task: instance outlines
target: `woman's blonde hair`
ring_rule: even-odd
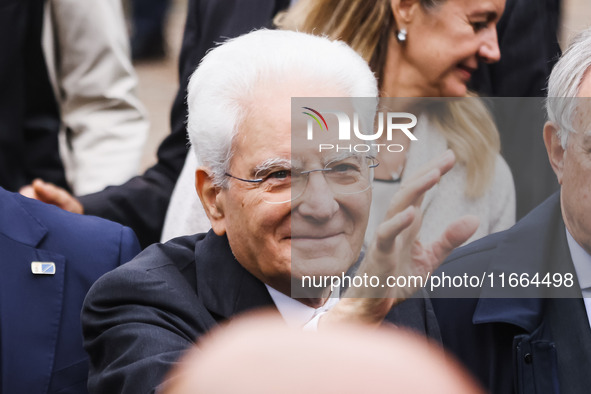
[[[389,40],[397,30],[389,0],[300,0],[290,10],[277,15],[274,22],[277,27],[288,30],[295,30],[328,37],[346,42],[367,61],[378,80],[378,84],[381,89]],[[430,116],[431,122],[440,127],[441,132],[447,140],[448,147],[454,151],[458,162],[466,167],[467,173],[466,195],[475,198],[484,194],[494,175],[496,158],[500,150],[500,138],[491,115],[480,99],[475,98],[467,100],[450,100],[444,104],[444,110],[437,111],[437,116]],[[423,9],[433,9],[447,0],[419,0]]]
[[[497,156],[500,151],[500,137],[492,116],[480,98],[475,97],[446,101],[439,112],[429,116],[431,124],[435,125],[445,138],[450,149],[455,153],[457,162],[465,166],[466,170],[466,188],[465,192],[468,197],[476,198],[482,196],[491,183],[494,176]]]

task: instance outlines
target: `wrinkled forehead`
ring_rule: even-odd
[[[289,162],[291,168],[304,171],[329,167],[338,163],[346,162],[361,165],[366,157],[373,157],[375,156],[354,152],[329,152],[325,153],[318,153],[298,155],[294,155]]]
[[[266,156],[261,155],[252,169],[253,174],[258,174],[265,171],[282,169],[307,170],[325,168],[339,162],[347,162],[351,164],[355,163],[361,165],[366,158],[376,158],[372,151],[371,154],[352,151],[336,152],[332,151],[326,152],[322,152],[312,149],[304,149],[297,152],[280,152],[268,151]]]
[[[298,136],[298,131],[292,132],[291,147],[291,163],[293,167],[304,169],[319,168],[325,167],[329,164],[337,161],[355,159],[360,159],[366,157],[376,157],[375,147],[355,137],[344,142],[333,136],[327,134],[311,140]]]
[[[260,83],[240,104],[243,111],[233,145],[234,152],[237,148],[254,147],[251,141],[258,140],[258,145],[268,150],[278,146],[280,142],[289,141],[292,145],[291,152],[296,156],[316,150],[318,143],[323,142],[327,144],[337,139],[340,122],[338,114],[348,114],[353,122],[353,114],[359,114],[359,123],[364,128],[371,130],[375,113],[376,101],[360,100],[349,97],[343,97],[344,93],[341,89],[324,81],[310,80],[305,79],[294,81],[285,81],[281,84]],[[314,127],[322,126],[313,141],[308,137],[310,121],[316,122]]]

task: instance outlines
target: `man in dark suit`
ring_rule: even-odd
[[[76,215],[4,190],[0,188],[0,299],[0,393],[85,393],[88,370],[88,358],[83,349],[79,315],[84,297],[94,281],[103,274],[132,259],[140,250],[136,237],[130,229],[98,218]]]
[[[488,279],[478,298],[432,300],[440,325],[444,345],[459,357],[490,391],[496,393],[586,393],[591,385],[591,375],[583,368],[591,362],[591,341],[589,292],[591,259],[591,137],[589,133],[591,84],[591,30],[587,30],[578,37],[554,68],[549,80],[548,121],[544,127],[544,141],[550,163],[562,188],[510,229],[502,233],[494,234],[456,251],[439,270],[449,276],[482,275]],[[437,291],[436,296],[449,294]]]
[[[74,212],[95,215],[115,221],[130,227],[135,231],[143,248],[159,241],[170,197],[187,155],[187,141],[185,121],[187,117],[186,99],[188,78],[207,51],[217,43],[247,32],[253,29],[271,25],[272,18],[280,11],[286,9],[290,5],[290,0],[252,0],[247,2],[239,0],[190,0],[179,64],[180,86],[171,111],[171,134],[163,141],[158,150],[158,162],[143,174],[120,186],[109,187],[100,192],[80,197],[79,202],[67,194],[48,185],[37,183],[36,188],[40,199]],[[514,43],[515,35],[533,37],[539,42],[539,30],[518,31],[523,19],[531,20],[529,10],[533,7],[545,7],[536,0],[509,0],[503,20],[499,27],[499,35],[504,38],[500,44],[502,59],[495,70],[487,69],[474,76],[473,89],[501,96],[527,96],[531,94],[540,94],[539,89],[544,85],[551,66],[547,57],[555,55],[552,50],[542,51],[532,46],[535,56],[517,56],[505,55],[505,47],[511,47],[514,53],[522,54]],[[534,185],[530,185],[532,177],[528,175],[523,177],[529,186],[518,186],[520,196],[525,193],[526,197],[519,199],[518,204],[521,213],[526,212],[547,195],[554,185],[538,180]],[[522,90],[522,84],[502,82],[507,69],[513,70],[513,78],[521,81],[528,80],[527,86]],[[542,28],[545,35],[547,31],[555,31],[557,24],[539,23],[536,28]],[[554,15],[549,10],[538,10],[543,16]],[[548,33],[550,43],[556,43],[552,33]]]
[[[44,0],[0,0],[0,72],[0,155],[0,187],[15,192],[38,176],[62,187],[67,187],[64,169],[59,155],[58,144],[58,135],[60,124],[60,117],[44,60],[41,43]]]
[[[188,129],[192,141],[208,141],[193,145],[203,165],[196,170],[196,188],[213,228],[209,233],[180,237],[167,243],[152,245],[128,264],[104,276],[90,289],[82,315],[85,345],[91,359],[89,386],[90,392],[152,392],[181,354],[208,330],[242,312],[263,306],[276,308],[289,325],[314,327],[354,320],[377,325],[384,319],[437,338],[429,304],[422,299],[411,299],[392,309],[406,294],[388,294],[391,298],[362,298],[364,289],[349,289],[353,298],[327,299],[331,294],[327,286],[296,300],[293,296],[292,275],[297,282],[303,275],[345,274],[359,258],[369,213],[372,159],[363,153],[341,154],[319,152],[313,141],[292,145],[291,96],[330,96],[377,97],[377,83],[367,64],[350,47],[322,38],[293,32],[260,30],[234,39],[209,52],[191,78],[188,99],[189,110]],[[359,269],[364,273],[413,273],[415,266],[431,270],[453,247],[463,243],[478,226],[470,219],[460,220],[433,245],[415,244],[420,216],[416,210],[424,193],[453,166],[454,157],[449,151],[399,193],[377,241],[370,246]],[[305,128],[308,117],[301,115],[296,126]],[[369,118],[373,119],[377,100]]]

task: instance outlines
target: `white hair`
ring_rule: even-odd
[[[342,42],[298,32],[261,29],[227,41],[210,51],[203,59],[191,77],[188,86],[188,134],[200,164],[210,168],[216,185],[221,186],[225,184],[225,177],[232,154],[232,141],[252,102],[252,96],[259,85],[279,84],[285,81],[311,83],[334,87],[350,97],[377,97],[378,92],[376,79],[366,62],[354,51]],[[295,86],[291,83],[285,86]]]
[[[591,29],[586,29],[575,37],[573,41],[554,67],[549,78],[548,85],[548,97],[546,101],[546,108],[549,120],[557,126],[558,132],[562,147],[566,148],[569,133],[577,131],[574,128],[574,120],[579,100],[575,99],[579,94],[580,87],[587,72],[591,66]]]

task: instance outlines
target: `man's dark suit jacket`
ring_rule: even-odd
[[[451,275],[511,272],[544,273],[569,272],[574,274],[574,285],[569,293],[572,298],[495,298],[499,291],[506,295],[510,288],[501,289],[498,279],[494,289],[484,286],[480,298],[458,299],[445,299],[431,298],[438,319],[444,346],[457,356],[491,393],[587,393],[591,384],[591,376],[585,368],[591,363],[591,332],[570,254],[560,208],[560,196],[557,192],[509,230],[488,236],[455,251],[439,270]]]
[[[64,169],[59,155],[58,142],[58,134],[60,123],[59,113],[45,64],[41,44],[44,0],[0,0],[0,186],[11,191],[15,191],[39,177],[63,187],[67,188]]]
[[[88,358],[83,349],[80,321],[80,313],[84,297],[93,282],[103,274],[132,259],[141,249],[131,229],[98,218],[72,214],[55,207],[0,189],[0,393],[8,394],[17,393],[85,393],[88,368]],[[55,262],[55,275],[32,274],[31,262]]]
[[[171,134],[163,141],[158,150],[158,162],[143,174],[120,186],[110,187],[100,192],[80,197],[85,213],[106,218],[130,227],[136,232],[143,248],[159,240],[169,200],[187,154],[187,138],[185,124],[187,113],[186,99],[188,79],[205,53],[217,43],[248,32],[253,29],[270,25],[274,15],[289,6],[289,0],[190,0],[179,64],[180,85],[171,113]],[[539,46],[531,46],[525,37],[532,38],[546,48],[557,47],[555,36],[557,24],[545,23],[553,17],[552,9],[539,4],[540,0],[508,0],[507,13],[512,13],[512,18],[506,16],[500,25],[501,51],[506,54],[498,65],[487,67],[474,77],[473,86],[477,91],[484,91],[492,95],[514,97],[541,95],[551,68],[549,61],[555,57],[554,49],[541,50]],[[519,195],[526,195],[518,201],[520,212],[527,212],[547,196],[554,187],[554,183],[539,180],[532,184],[530,173],[517,185]],[[521,30],[523,20],[538,21],[529,14],[533,7],[546,18],[525,31]],[[511,82],[505,81],[506,70],[511,70]],[[531,141],[531,135],[527,134],[525,141]],[[513,170],[518,170],[520,166],[512,166]],[[548,0],[551,4],[559,0]],[[515,156],[520,160],[524,155]],[[547,163],[543,154],[545,168]]]
[[[85,347],[90,356],[89,391],[99,393],[150,393],[162,382],[166,373],[185,351],[192,346],[199,337],[217,325],[240,313],[256,308],[265,307],[274,308],[274,304],[264,284],[243,268],[234,258],[226,237],[220,237],[211,232],[177,238],[165,244],[152,245],[130,262],[100,278],[91,289],[85,301],[82,317]],[[387,321],[410,328],[439,340],[439,335],[431,305],[423,299],[413,297],[399,305],[388,314]]]

